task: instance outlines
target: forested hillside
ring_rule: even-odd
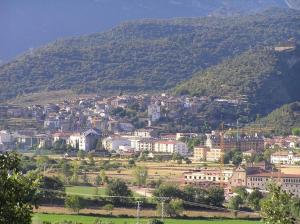
[[[257,120],[254,125],[259,125],[263,127],[270,127],[274,128],[275,132],[275,134],[282,134],[286,135],[291,134],[292,129],[295,128],[300,128],[300,103],[298,102],[293,102],[293,103],[285,105],[275,110],[267,116]]]
[[[220,64],[197,74],[190,80],[179,85],[175,89],[176,94],[187,94],[212,97],[216,98],[235,99],[246,100],[249,104],[249,109],[252,110],[251,114],[264,114],[268,113],[284,104],[292,102],[300,99],[300,88],[299,90],[300,78],[299,74],[300,68],[300,52],[299,47],[292,51],[280,52],[268,47],[250,50],[232,59],[227,60]]]
[[[21,94],[46,90],[58,90],[71,88],[78,92],[125,91],[132,92],[166,90],[173,87],[180,82],[188,79],[196,72],[220,63],[224,60],[240,54],[250,49],[259,46],[270,46],[293,37],[299,40],[300,34],[300,13],[292,10],[273,10],[264,14],[244,17],[222,19],[214,18],[159,20],[150,20],[125,23],[107,32],[80,37],[57,41],[44,47],[22,56],[11,62],[0,67],[0,99],[7,99]]]
[[[277,7],[286,8],[288,7],[284,0],[51,0],[47,1],[35,0],[18,1],[12,0],[0,0],[0,7],[1,11],[0,18],[0,25],[1,29],[0,42],[0,61],[7,61],[31,48],[35,48],[54,40],[60,38],[99,32],[109,29],[124,21],[135,20],[145,18],[151,18],[155,19],[183,17],[198,17],[211,15],[225,17],[227,16],[249,14],[257,12],[261,12],[271,7]]]

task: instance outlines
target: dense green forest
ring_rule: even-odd
[[[242,53],[248,51],[242,58],[233,61],[254,56],[247,50],[261,46],[270,46],[286,40],[292,36],[299,41],[300,33],[300,13],[292,10],[272,10],[262,14],[243,17],[229,18],[216,18],[212,17],[204,18],[161,20],[146,20],[125,23],[107,32],[57,41],[41,48],[28,53],[0,67],[0,100],[12,98],[18,95],[46,90],[53,90],[72,89],[77,92],[92,92],[117,91],[132,92],[166,90],[172,88],[179,83],[190,78],[194,74]],[[271,58],[268,62],[262,61],[263,66],[255,62],[245,67],[252,67],[242,74],[244,82],[248,80],[249,84],[233,88],[240,94],[251,92],[254,84],[261,84],[254,82],[250,82],[250,77],[255,74],[249,70],[253,70],[261,74],[270,74],[276,62],[276,55],[270,52],[265,52]],[[233,86],[228,86],[225,79],[225,87],[219,89],[225,92],[226,88],[230,91]],[[236,75],[241,74],[237,71],[235,75],[235,85],[240,84]],[[264,60],[264,52],[258,55]],[[257,93],[268,97],[269,93]],[[205,79],[208,75],[207,71],[203,74]],[[195,92],[203,87],[195,87]],[[282,102],[277,99],[276,104]],[[224,76],[228,78],[229,73]],[[240,89],[245,87],[250,89]]]
[[[259,119],[253,124],[250,125],[265,127],[270,127],[274,128],[275,134],[285,135],[290,134],[292,133],[292,129],[299,129],[300,127],[300,102],[294,102],[290,104],[287,104],[275,110],[267,116]]]
[[[299,90],[300,78],[299,74],[300,68],[300,51],[299,47],[292,51],[284,52],[278,52],[273,49],[268,47],[248,51],[231,59],[227,60],[220,64],[197,74],[191,79],[177,86],[174,91],[178,94],[187,94],[227,99],[240,99],[248,102],[250,111],[250,114],[266,114],[283,105],[300,99],[300,88]]]

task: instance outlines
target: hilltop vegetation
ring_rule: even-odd
[[[300,99],[300,91],[299,87],[300,79],[299,73],[300,65],[300,50],[298,48],[292,52],[277,52],[270,48],[259,48],[261,49],[250,50],[232,59],[227,60],[220,64],[212,67],[202,72],[198,73],[191,79],[177,86],[174,91],[178,94],[186,94],[203,96],[207,96],[215,98],[236,99],[241,99],[246,100],[249,104],[250,114],[254,115],[259,114],[266,114],[279,107],[284,104],[292,102]]]
[[[103,33],[57,41],[44,47],[22,56],[11,62],[0,67],[0,100],[14,97],[18,95],[46,90],[63,90],[71,88],[78,93],[116,91],[132,92],[165,90],[173,87],[180,82],[187,79],[197,72],[219,63],[224,60],[240,54],[252,47],[272,45],[285,40],[292,36],[299,40],[300,20],[300,15],[297,11],[289,10],[273,10],[264,14],[237,18],[220,19],[216,18],[188,19],[180,19],[156,21],[152,20],[148,21],[131,22],[123,24],[107,32]],[[261,68],[253,68],[257,70]]]
[[[53,0],[45,2],[37,0],[16,1],[6,0],[0,0],[1,15],[0,26],[1,27],[0,46],[0,65],[1,59],[5,61],[33,47],[36,47],[62,37],[67,37],[103,31],[116,25],[124,21],[141,19],[142,18],[169,18],[196,17],[212,15],[225,17],[225,16],[249,14],[263,11],[271,7],[279,7],[283,8],[287,7],[283,0],[188,0],[89,0]]]
[[[293,103],[285,105],[275,110],[267,116],[257,120],[254,125],[258,125],[264,127],[270,127],[274,128],[275,135],[276,134],[283,135],[287,135],[292,133],[292,129],[296,128],[300,128],[300,102],[293,102]]]

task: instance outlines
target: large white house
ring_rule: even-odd
[[[277,152],[273,154],[272,154],[270,159],[272,164],[288,164],[292,165],[296,163],[296,162],[300,162],[300,154],[297,154],[291,151],[286,151],[282,152]]]
[[[183,156],[186,156],[188,153],[188,148],[186,144],[182,142],[178,141],[170,141],[166,140],[168,141],[158,141],[154,143],[154,151],[160,153],[171,153],[169,154],[177,153]]]
[[[109,151],[117,151],[120,147],[121,146],[131,146],[131,142],[127,139],[119,136],[115,136],[111,137],[111,136],[102,140],[102,144],[105,149]]]
[[[1,130],[0,133],[0,144],[10,143],[12,140],[12,135],[6,130]]]
[[[100,136],[100,134],[94,130],[92,129],[82,133],[75,133],[71,134],[68,140],[67,139],[67,144],[71,145],[72,147],[77,148],[80,150],[87,151],[91,151],[89,150],[95,149],[97,142]]]

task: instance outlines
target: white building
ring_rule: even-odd
[[[117,136],[111,137],[111,136],[102,140],[102,144],[105,149],[109,151],[117,151],[120,147],[121,146],[131,146],[131,142],[128,139],[120,137],[121,136]]]
[[[67,144],[71,145],[71,146],[80,150],[87,151],[89,151],[96,148],[96,145],[100,135],[99,133],[92,129],[82,133],[75,133],[71,134],[68,140],[67,139]]]
[[[0,144],[6,144],[11,142],[12,141],[12,137],[10,133],[6,130],[1,130],[0,133]]]
[[[169,154],[177,153],[183,156],[186,156],[188,153],[188,148],[186,144],[182,142],[178,141],[158,141],[154,143],[154,151],[160,153],[171,153]]]
[[[270,159],[272,164],[288,164],[293,165],[297,162],[300,162],[300,154],[297,154],[291,151],[285,151],[283,152],[277,152],[273,154],[272,154]]]
[[[154,130],[150,128],[145,128],[147,129],[138,129],[134,132],[134,136],[144,138],[148,138],[155,137],[154,134]]]

